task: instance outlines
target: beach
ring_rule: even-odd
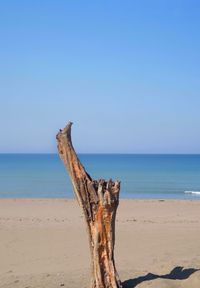
[[[57,199],[0,199],[0,288],[38,288],[46,287],[50,288],[63,287],[77,288],[82,287],[89,287],[90,281],[90,255],[85,224],[79,207],[75,200]],[[200,288],[200,283],[200,237],[200,220],[199,216],[200,206],[200,201],[184,200],[149,200],[121,200],[117,211],[115,257],[117,269],[124,287],[179,288]]]

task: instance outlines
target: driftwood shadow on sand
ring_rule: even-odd
[[[188,278],[194,273],[197,271],[199,271],[200,269],[190,268],[183,269],[185,268],[177,265],[170,273],[163,275],[158,275],[150,273],[146,274],[147,275],[142,276],[132,279],[127,280],[122,283],[122,287],[125,288],[133,288],[137,286],[139,284],[145,281],[148,281],[158,279],[158,278],[163,279],[179,280],[183,280]]]

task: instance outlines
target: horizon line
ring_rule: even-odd
[[[78,155],[200,155],[200,153],[143,153],[127,152],[129,153],[123,152],[87,152],[77,152]],[[0,155],[58,155],[59,157],[58,153],[54,152],[0,152]]]

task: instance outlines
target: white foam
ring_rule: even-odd
[[[186,191],[183,193],[187,194],[191,194],[200,195],[200,191]]]

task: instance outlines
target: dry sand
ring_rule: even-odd
[[[89,287],[90,269],[89,251],[87,243],[87,236],[83,219],[78,206],[74,200],[52,199],[0,199],[0,288],[38,288],[43,287],[47,288],[66,287],[74,288],[83,287]],[[118,211],[116,227],[116,244],[115,255],[117,268],[125,287],[178,288],[200,288],[200,239],[200,201],[156,200],[121,200]]]

